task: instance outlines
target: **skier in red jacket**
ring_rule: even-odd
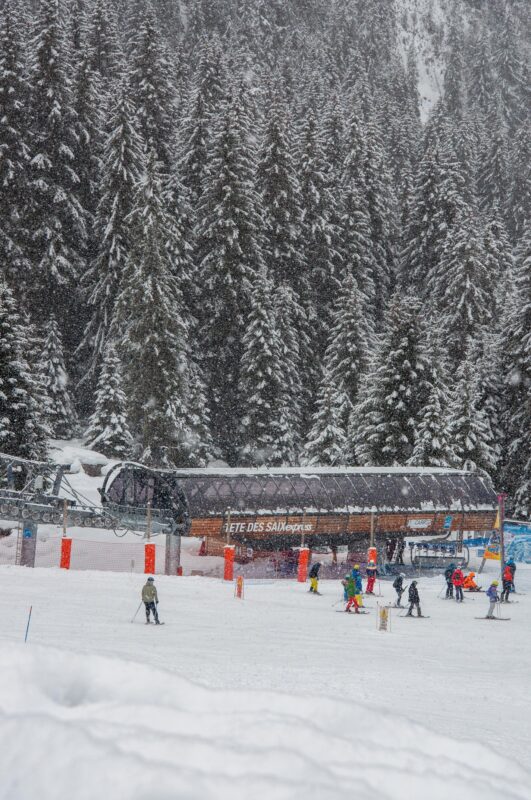
[[[503,572],[502,579],[502,585],[501,602],[509,602],[509,594],[511,590],[512,586],[513,576],[513,572],[510,565],[506,564]]]
[[[374,594],[374,589],[375,581],[378,573],[374,561],[370,560],[368,564],[366,569],[367,579],[366,594]]]
[[[452,575],[452,583],[455,589],[456,601],[461,603],[463,600],[463,595],[464,575],[460,567],[457,567],[454,571]]]

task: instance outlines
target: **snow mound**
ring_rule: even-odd
[[[49,800],[70,797],[86,800],[99,796],[121,797],[125,800],[207,800],[211,799],[296,800],[309,797],[334,800],[356,789],[356,795],[396,800],[422,798],[441,800],[460,795],[485,800],[527,800],[530,774],[484,745],[450,739],[397,716],[349,702],[323,698],[258,691],[214,690],[201,687],[171,673],[123,660],[41,647],[4,645],[0,650],[0,751],[0,800]],[[164,629],[153,629],[153,648]]]

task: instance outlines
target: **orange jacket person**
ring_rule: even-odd
[[[464,590],[469,591],[473,591],[475,592],[480,591],[481,586],[480,588],[475,581],[475,572],[471,572],[464,578],[464,582],[463,586]]]

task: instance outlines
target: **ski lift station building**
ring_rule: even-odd
[[[488,533],[494,527],[497,508],[497,498],[489,479],[482,474],[443,468],[378,467],[362,468],[309,467],[271,468],[218,468],[158,470],[134,463],[123,463],[115,466],[107,475],[101,492],[103,504],[111,511],[114,506],[138,506],[170,511],[178,533],[204,538],[206,553],[218,556],[227,540],[236,545],[236,557],[244,547],[262,551],[284,550],[304,543],[310,547],[346,545],[355,551],[364,544],[373,530],[376,541],[391,537],[434,535],[456,532]]]

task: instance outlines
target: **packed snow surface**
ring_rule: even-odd
[[[92,799],[101,795],[136,800],[253,798],[334,800],[351,794],[385,800],[456,797],[529,800],[531,796],[531,708],[529,612],[527,595],[518,596],[519,603],[503,608],[511,622],[474,620],[486,611],[485,596],[468,596],[462,605],[438,599],[442,578],[421,579],[419,586],[425,619],[401,619],[393,612],[391,633],[376,631],[376,604],[385,598],[366,598],[371,614],[359,617],[335,613],[340,594],[337,582],[321,582],[322,597],[308,594],[307,586],[291,582],[247,582],[244,601],[233,598],[233,585],[206,578],[156,578],[164,627],[145,626],[142,609],[131,625],[144,577],[136,575],[1,567],[0,572],[0,670],[0,800]],[[531,589],[531,572],[518,566],[517,587]],[[33,608],[28,644],[23,643],[29,605]],[[392,598],[391,584],[381,582],[384,596]]]

